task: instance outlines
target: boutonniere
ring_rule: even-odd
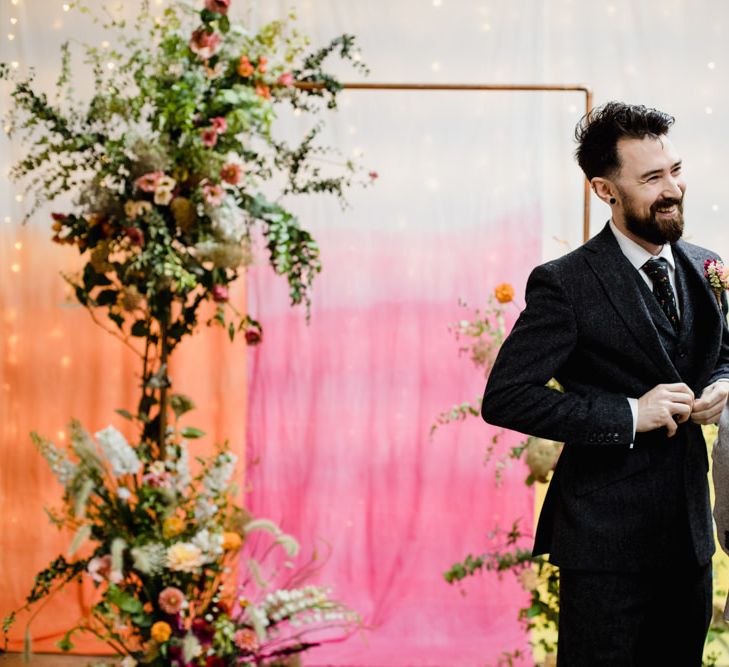
[[[729,269],[720,261],[713,259],[707,259],[704,264],[704,274],[708,281],[711,289],[716,299],[720,309],[722,309],[721,298],[722,293],[729,289]]]

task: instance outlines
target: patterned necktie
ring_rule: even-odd
[[[653,293],[662,309],[675,330],[678,331],[679,327],[679,320],[675,297],[674,293],[669,280],[668,267],[666,258],[649,259],[642,267],[645,272],[652,281],[653,285]]]

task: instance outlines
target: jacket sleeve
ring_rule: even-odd
[[[535,268],[528,280],[526,292],[526,306],[500,351],[490,374],[482,402],[482,416],[488,423],[539,437],[577,444],[601,446],[613,444],[629,444],[633,442],[633,417],[626,396],[600,391],[587,395],[568,390],[562,393],[544,386],[553,377],[560,381],[560,373],[578,342],[579,331],[574,312],[561,284],[558,265],[546,264]]]

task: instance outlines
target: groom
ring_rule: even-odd
[[[560,667],[643,667],[655,665],[699,666],[712,611],[710,562],[714,547],[707,480],[707,452],[700,425],[719,421],[729,388],[729,335],[724,314],[704,275],[704,261],[717,255],[682,240],[685,184],[679,155],[667,135],[674,119],[665,113],[640,106],[611,102],[589,113],[576,128],[577,158],[596,195],[610,206],[612,216],[601,232],[576,251],[534,269],[526,286],[526,306],[499,354],[486,386],[482,414],[487,423],[566,443],[541,510],[533,553],[549,553],[551,561],[560,567],[560,628],[557,659]],[[552,376],[563,385],[563,394],[544,386]]]

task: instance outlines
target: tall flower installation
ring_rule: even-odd
[[[12,81],[14,105],[6,127],[28,145],[28,153],[10,173],[34,198],[28,217],[61,195],[74,194],[73,206],[52,213],[53,241],[76,248],[84,262],[79,273],[64,276],[93,318],[136,352],[140,361],[140,399],[134,411],[118,410],[137,434],[130,440],[112,425],[92,435],[73,421],[69,446],[63,449],[34,433],[33,440],[65,490],[61,507],[50,513],[54,523],[74,531],[69,550],[38,575],[26,603],[29,609],[74,579],[88,577],[99,588],[99,599],[88,616],[59,645],[70,650],[74,632],[89,631],[112,646],[127,667],[137,664],[178,667],[283,664],[293,655],[351,629],[357,618],[323,588],[304,583],[312,567],[292,568],[299,544],[269,520],[252,518],[235,502],[234,456],[225,445],[209,460],[191,457],[188,443],[204,433],[180,422],[195,405],[189,397],[173,393],[167,371],[170,353],[202,323],[224,326],[232,339],[241,334],[250,346],[262,342],[261,324],[231,303],[229,286],[246,268],[259,238],[273,270],[288,281],[291,304],[308,304],[312,281],[321,268],[317,243],[279,198],[325,192],[343,200],[345,190],[359,179],[356,165],[344,160],[338,169],[319,157],[332,150],[316,143],[323,123],[319,120],[296,147],[275,137],[276,105],[289,104],[299,113],[316,115],[335,107],[340,84],[322,68],[326,59],[337,56],[363,71],[353,37],[344,35],[309,53],[307,39],[292,28],[292,16],[252,33],[229,17],[232,0],[206,0],[196,7],[178,1],[155,17],[144,0],[134,26],[114,19],[102,24],[116,42],[110,51],[84,46],[95,90],[86,107],[73,98],[71,52],[65,44],[55,103],[5,64],[0,64],[0,78]],[[272,181],[280,185],[275,199],[262,193]],[[73,2],[73,9],[92,15],[91,9]]]

